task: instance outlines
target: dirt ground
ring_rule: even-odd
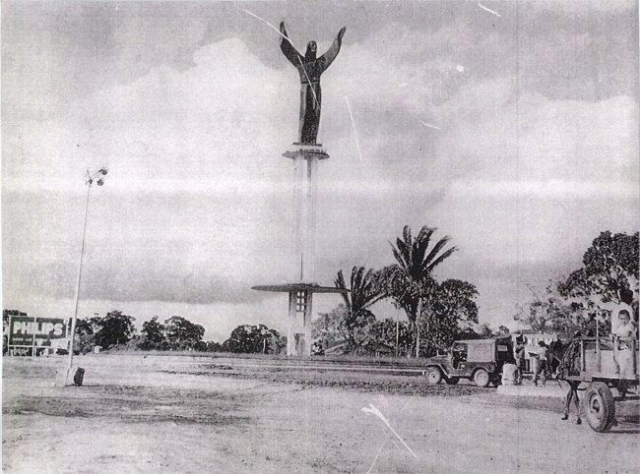
[[[302,376],[285,370],[261,368],[259,362],[238,370],[246,361],[203,358],[101,355],[77,357],[78,364],[87,370],[83,387],[54,388],[56,366],[64,367],[66,359],[3,358],[3,472],[33,472],[116,473],[139,472],[377,472],[381,473],[402,472],[640,472],[640,406],[637,396],[616,405],[619,424],[607,434],[594,433],[586,423],[580,426],[560,420],[562,400],[521,399],[497,395],[494,389],[479,389],[464,385],[423,392],[424,378],[361,374],[357,380],[379,379],[380,385],[353,383],[347,374],[321,376],[306,367],[303,372],[315,382],[306,384]],[[375,407],[388,423],[371,413]],[[396,383],[408,390],[389,389]]]

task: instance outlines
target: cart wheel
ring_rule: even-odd
[[[479,369],[474,373],[473,378],[473,380],[476,385],[480,387],[487,387],[490,381],[490,379],[489,375],[487,371],[483,369]]]
[[[592,429],[597,432],[603,432],[609,429],[614,421],[615,417],[615,403],[611,391],[604,382],[594,382],[589,385],[584,402],[587,421]]]
[[[427,369],[426,375],[428,384],[433,385],[439,384],[440,383],[442,379],[442,375],[440,371],[437,367],[431,367]]]
[[[446,378],[445,380],[448,385],[457,385],[460,379],[459,377],[448,377],[450,378]]]

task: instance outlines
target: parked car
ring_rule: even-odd
[[[448,354],[434,357],[427,359],[427,368],[425,372],[428,384],[438,384],[444,379],[446,383],[453,385],[458,383],[461,378],[472,380],[477,386],[485,387],[492,383],[496,386],[501,382],[502,368],[505,363],[514,363],[513,347],[511,338],[507,337],[499,338],[455,341]]]

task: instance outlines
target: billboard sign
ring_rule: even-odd
[[[8,346],[51,346],[53,340],[66,338],[66,320],[58,318],[37,318],[22,316],[12,316],[10,320]]]

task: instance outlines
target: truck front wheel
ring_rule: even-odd
[[[479,387],[487,387],[490,381],[490,379],[489,375],[487,371],[483,369],[479,369],[474,373],[473,378],[473,380],[475,384]]]
[[[435,385],[440,383],[442,379],[442,375],[440,370],[436,367],[429,367],[426,372],[427,382],[431,385]]]

